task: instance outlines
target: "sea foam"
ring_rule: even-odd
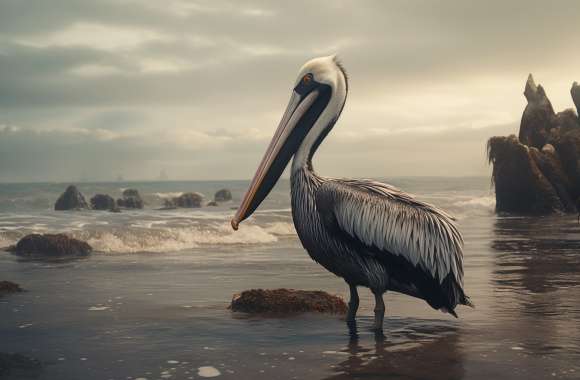
[[[89,227],[84,229],[72,232],[73,237],[87,241],[97,252],[114,253],[159,252],[171,252],[195,248],[206,245],[236,245],[269,244],[277,242],[279,237],[292,235],[294,230],[292,225],[288,223],[273,223],[262,226],[250,224],[242,226],[238,231],[233,231],[228,223],[215,224],[181,227],[137,228],[125,227],[93,229]]]

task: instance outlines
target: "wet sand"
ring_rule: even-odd
[[[287,287],[305,289],[320,289],[346,296],[346,285],[310,261],[295,238],[283,239],[270,246],[225,247],[158,254],[95,254],[87,259],[56,263],[23,261],[7,253],[0,252],[0,278],[20,283],[26,292],[0,298],[0,354],[16,353],[38,361],[40,367],[15,367],[0,377],[14,379],[199,379],[210,375],[233,379],[511,379],[580,379],[580,228],[574,217],[529,219],[482,216],[461,221],[466,243],[466,286],[477,307],[459,309],[459,320],[430,309],[424,302],[395,294],[386,295],[387,314],[384,337],[370,332],[373,305],[368,291],[361,291],[361,308],[356,328],[349,329],[340,316],[309,314],[279,319],[253,317],[228,311],[227,307],[233,293],[250,288]]]

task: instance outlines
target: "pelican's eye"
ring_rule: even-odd
[[[306,74],[302,79],[302,83],[305,85],[309,85],[312,81],[313,79],[312,74],[308,73],[310,74]]]

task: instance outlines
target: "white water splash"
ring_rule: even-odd
[[[164,199],[170,199],[178,197],[182,195],[184,193],[182,192],[157,192],[152,194],[153,195],[159,198]]]
[[[219,370],[212,366],[203,366],[198,368],[198,376],[208,378],[220,376],[221,374]]]
[[[281,226],[273,227],[274,231],[270,231],[268,226],[263,227],[256,225],[246,225],[234,232],[228,224],[181,227],[147,228],[87,229],[75,231],[70,235],[76,238],[86,241],[93,247],[95,251],[109,253],[163,252],[171,252],[194,248],[204,245],[237,245],[268,244],[278,242],[278,235],[286,235],[290,228]]]
[[[87,309],[90,311],[103,311],[108,310],[111,308],[107,306],[93,306]]]
[[[289,236],[296,235],[296,231],[294,227],[293,223],[280,222],[276,222],[268,225],[263,229],[269,233],[279,236]]]
[[[484,196],[478,196],[465,199],[454,202],[450,210],[455,217],[460,220],[473,216],[489,215],[493,213],[495,208],[495,195],[486,195]]]

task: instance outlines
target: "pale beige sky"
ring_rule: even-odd
[[[251,177],[287,102],[296,73],[308,58],[338,52],[350,76],[350,93],[343,115],[315,158],[315,168],[324,175],[360,177],[419,175],[489,175],[484,156],[485,141],[490,135],[516,133],[525,101],[521,93],[529,72],[544,86],[557,111],[573,106],[568,92],[573,81],[580,80],[580,51],[576,48],[580,33],[577,25],[580,3],[571,0],[552,3],[536,1],[231,1],[54,1],[31,4],[16,0],[0,0],[0,181],[69,181],[85,176],[93,180],[112,180],[120,174],[127,179],[155,179],[163,169],[171,179],[242,179]]]

